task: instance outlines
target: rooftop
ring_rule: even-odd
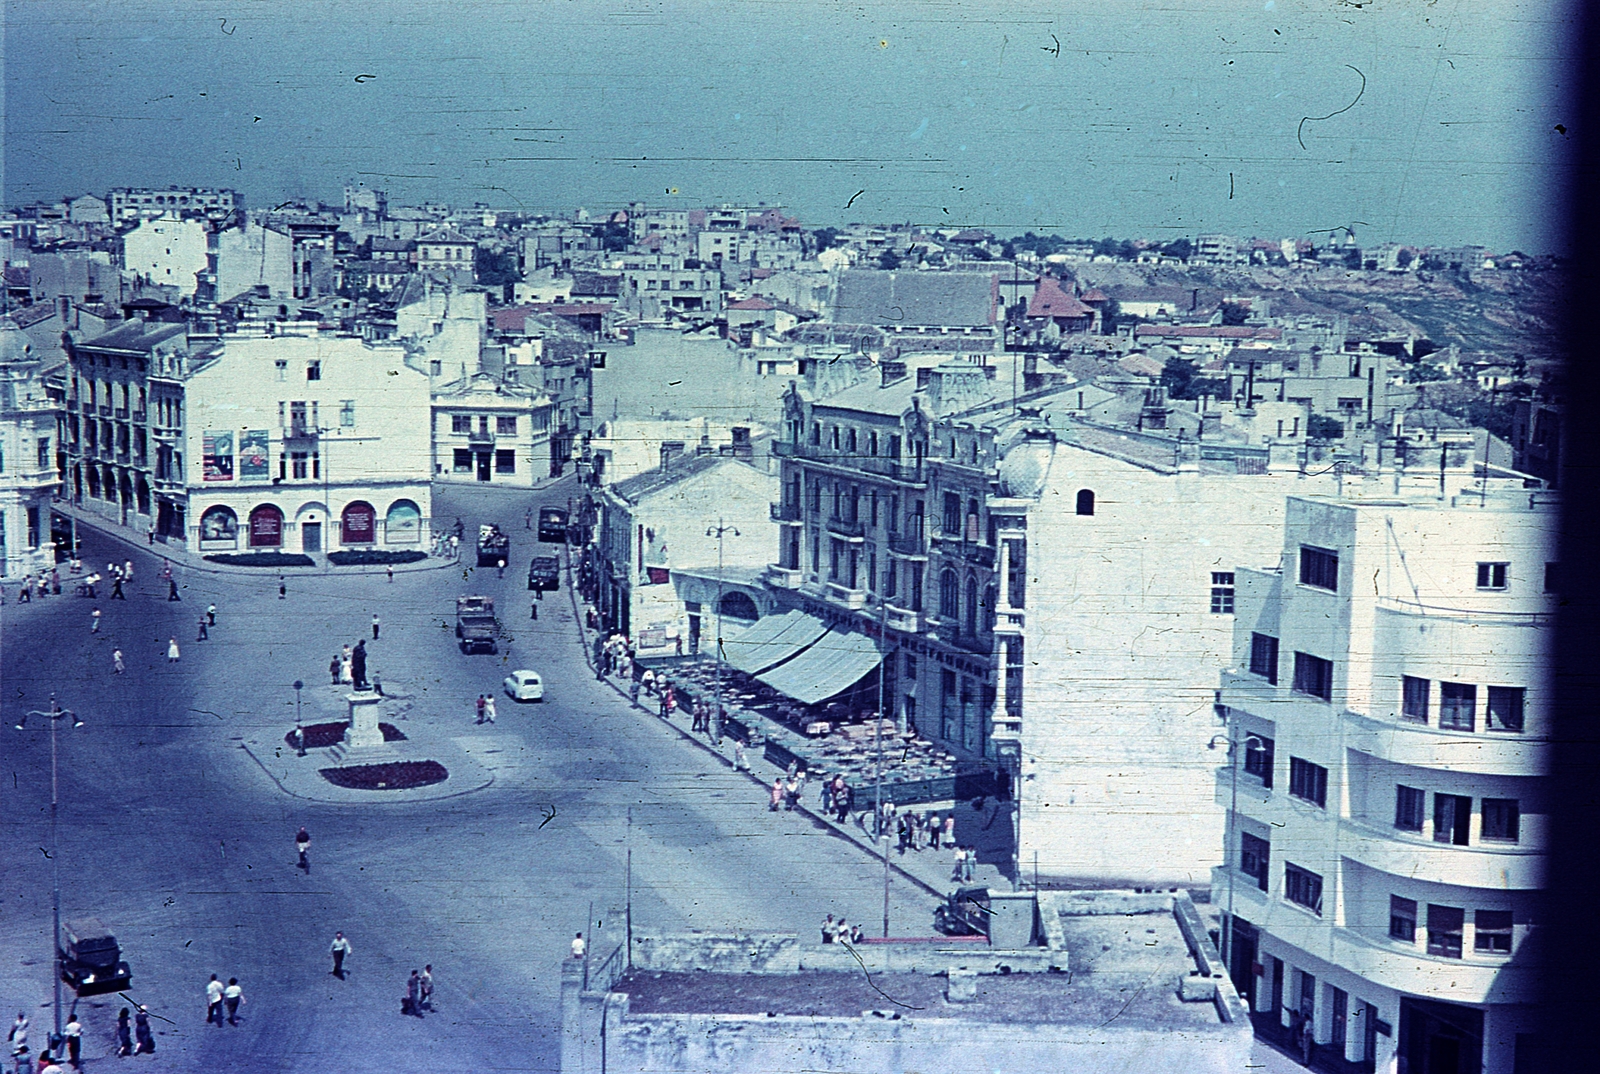
[[[992,273],[849,270],[840,274],[833,298],[832,320],[839,323],[905,327],[918,326],[981,327],[994,325],[998,276]]]

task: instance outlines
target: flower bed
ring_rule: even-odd
[[[311,749],[330,747],[342,741],[348,725],[346,721],[304,725],[305,747]],[[379,727],[385,742],[405,741],[407,736],[392,724],[380,721]],[[296,747],[292,730],[285,735],[285,742],[291,749]]]
[[[202,556],[203,560],[229,565],[270,568],[301,567],[311,567],[316,565],[310,557],[302,554],[292,554],[277,552],[259,552],[240,554],[215,554]]]
[[[328,560],[335,565],[376,565],[399,564],[417,562],[427,558],[426,553],[415,549],[400,551],[362,550],[343,550],[328,553]]]
[[[347,789],[386,790],[412,789],[440,783],[448,778],[448,770],[435,760],[398,762],[370,765],[361,765],[321,769],[320,774],[331,783]]]

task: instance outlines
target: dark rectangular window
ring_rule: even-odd
[[[1481,806],[1481,837],[1486,840],[1513,842],[1519,841],[1520,823],[1519,799],[1483,798]]]
[[[1409,943],[1415,943],[1417,918],[1417,903],[1413,900],[1391,895],[1390,904],[1389,938]]]
[[[1487,694],[1486,730],[1498,730],[1520,732],[1524,730],[1524,688],[1488,686]]]
[[[1278,680],[1278,662],[1279,638],[1259,633],[1251,633],[1250,673],[1265,677],[1270,684],[1276,684]]]
[[[515,473],[515,450],[495,450],[495,473],[510,474]]]
[[[321,370],[319,361],[310,361],[307,365],[307,372],[306,379],[309,381],[319,381]]]
[[[962,519],[961,497],[955,493],[946,492],[943,496],[943,507],[942,530],[945,534],[956,536],[961,535]]]
[[[1475,911],[1475,940],[1474,947],[1476,951],[1488,953],[1507,953],[1511,952],[1512,930],[1512,912],[1503,910],[1480,910]]]
[[[1273,785],[1274,755],[1274,740],[1250,734],[1245,741],[1244,767],[1246,772],[1259,778],[1265,788],[1270,789]]]
[[[1429,718],[1430,680],[1411,676],[1403,676],[1403,694],[1402,715],[1408,718],[1427,724]]]
[[[1300,583],[1333,591],[1338,590],[1338,555],[1333,551],[1307,546],[1301,546],[1299,578]]]
[[[1441,682],[1440,715],[1439,728],[1472,731],[1475,727],[1475,714],[1476,686],[1469,684]]]
[[[1427,953],[1452,958],[1461,958],[1463,951],[1464,911],[1460,908],[1429,904],[1427,919]]]
[[[1288,900],[1311,910],[1320,916],[1322,912],[1322,876],[1316,874],[1292,864],[1286,864],[1284,894]]]
[[[1291,757],[1289,794],[1325,807],[1327,771],[1324,767],[1297,757]]]
[[[1240,871],[1256,880],[1258,888],[1263,891],[1267,890],[1270,864],[1270,846],[1269,841],[1241,831],[1240,838]]]
[[[1421,832],[1424,827],[1426,794],[1423,790],[1403,785],[1397,785],[1394,827],[1401,830]]]
[[[1503,590],[1507,588],[1507,582],[1508,564],[1504,562],[1479,562],[1477,566],[1477,589]]]
[[[1301,652],[1295,652],[1294,690],[1327,700],[1331,700],[1332,670],[1332,662],[1325,659]]]
[[[453,471],[459,473],[473,471],[473,452],[469,449],[453,449]]]
[[[1210,612],[1214,614],[1233,614],[1235,597],[1235,575],[1231,572],[1211,572]]]
[[[517,416],[496,416],[496,433],[502,435],[514,435],[517,431]]]
[[[471,420],[470,416],[460,415],[453,415],[451,418],[451,429],[452,433],[471,433]]]
[[[1434,842],[1464,846],[1469,844],[1471,806],[1472,799],[1468,796],[1434,794]]]

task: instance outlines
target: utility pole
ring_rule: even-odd
[[[880,628],[878,641],[879,655],[879,696],[875,723],[876,765],[876,828],[882,854],[884,871],[882,929],[882,937],[887,940],[889,933],[889,896],[890,878],[888,845],[890,836],[883,828],[883,791],[884,757],[883,728],[888,654],[887,633],[887,598],[880,597]]]
[[[736,527],[725,525],[720,515],[717,525],[706,529],[706,536],[716,536],[718,543],[718,562],[715,648],[716,652],[716,663],[714,715],[717,727],[721,729],[723,716],[723,629],[722,618],[724,551],[724,538],[728,533],[736,537],[741,535]]]
[[[57,725],[60,720],[70,718],[75,729],[84,725],[73,711],[61,709],[53,692],[50,697],[50,708],[46,711],[34,710],[27,712],[15,726],[19,730],[24,730],[28,716],[44,717],[50,720],[51,766],[50,842],[50,857],[52,865],[52,902],[53,924],[52,937],[53,949],[52,956],[54,992],[53,1008],[54,1018],[54,1030],[50,1042],[52,1050],[58,1048],[62,1039],[61,994],[61,971],[59,857],[57,837],[58,797],[58,760]]]

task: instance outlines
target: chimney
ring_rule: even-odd
[[[1190,312],[1194,312],[1197,308],[1198,304],[1198,288],[1193,288],[1191,291],[1191,301]]]
[[[660,448],[660,469],[664,471],[668,469],[672,460],[684,454],[686,445],[681,441],[664,441]]]
[[[917,374],[917,391],[925,390],[928,388],[932,378],[933,368],[927,366],[918,369]]]
[[[907,367],[905,362],[896,360],[885,360],[880,363],[881,385],[885,387],[907,377]]]
[[[735,456],[748,459],[753,457],[753,447],[749,427],[736,426],[731,429],[732,451]]]

